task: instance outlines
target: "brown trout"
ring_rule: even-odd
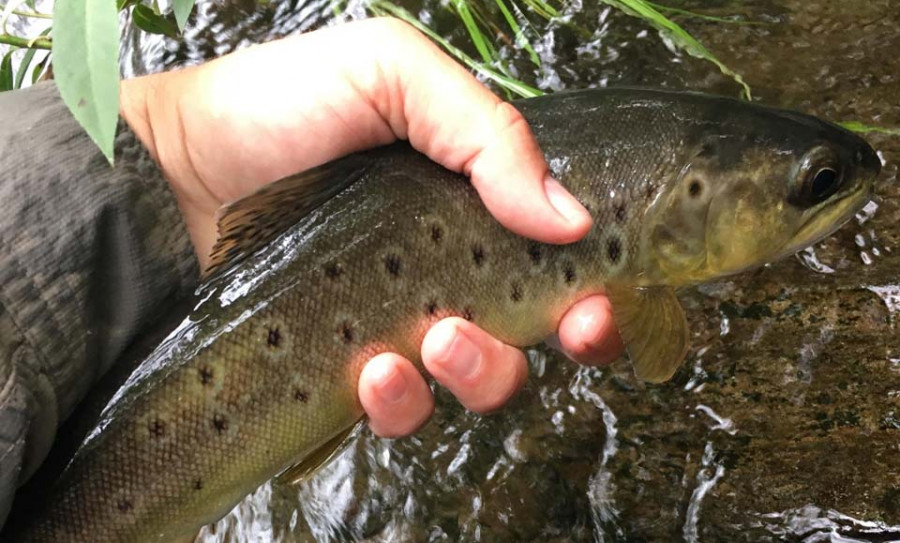
[[[509,233],[487,213],[467,179],[435,164],[403,143],[353,155],[276,183],[224,209],[212,272],[197,293],[197,303],[188,318],[145,360],[118,391],[48,497],[45,509],[11,540],[35,543],[164,543],[192,537],[203,524],[216,521],[257,486],[281,473],[292,476],[312,469],[329,456],[364,415],[355,392],[361,367],[369,358],[388,350],[418,361],[420,344],[429,325],[450,315],[466,317],[510,345],[528,346],[546,338],[570,304],[594,292],[606,292],[638,378],[653,382],[668,380],[684,358],[688,345],[687,325],[674,289],[719,278],[792,254],[835,230],[866,202],[881,162],[865,141],[838,127],[809,116],[716,97],[639,89],[611,89],[565,93],[518,102],[557,177],[591,211],[596,223],[585,240],[566,246],[543,245]]]

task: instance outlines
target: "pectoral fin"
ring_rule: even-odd
[[[609,287],[607,293],[612,305],[615,322],[631,359],[636,376],[642,380],[654,383],[659,383],[669,380],[683,361],[689,347],[689,333],[684,313],[673,289],[668,287],[637,288],[631,287]]]
[[[285,485],[296,485],[309,477],[345,449],[351,443],[358,430],[364,423],[366,419],[362,418],[304,457],[301,461],[285,470],[275,478],[277,483]]]

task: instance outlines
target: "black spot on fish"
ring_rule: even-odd
[[[343,270],[342,266],[338,263],[330,263],[325,266],[324,270],[326,277],[332,280],[336,280],[343,274]]]
[[[165,433],[165,423],[158,418],[154,418],[149,422],[148,427],[150,434],[155,437],[162,437]]]
[[[523,290],[521,285],[517,282],[513,282],[511,285],[510,298],[514,302],[518,302],[522,300],[523,296]]]
[[[440,243],[444,237],[444,233],[443,228],[439,225],[434,222],[431,226],[431,239],[436,243]]]
[[[198,490],[198,491],[203,489],[203,483],[202,479],[199,478],[194,480],[193,486],[194,490]]]
[[[427,315],[432,316],[436,314],[438,306],[436,301],[430,299],[425,305],[425,311]]]
[[[480,244],[476,244],[472,246],[472,257],[474,262],[477,267],[481,267],[485,260],[485,253],[483,248]]]
[[[620,203],[615,206],[615,217],[618,223],[623,223],[627,218],[627,211],[625,203]]]
[[[475,317],[474,310],[470,307],[468,306],[463,309],[462,317],[466,320],[469,321],[473,321]]]
[[[212,420],[212,424],[215,430],[220,434],[224,433],[228,428],[228,420],[226,416],[221,414],[215,414]]]
[[[130,499],[122,499],[117,502],[117,507],[120,512],[125,513],[132,511],[134,507],[133,503]]]
[[[617,263],[621,255],[621,241],[617,238],[610,238],[607,243],[607,254],[609,259],[611,263]]]
[[[543,258],[541,247],[538,243],[534,242],[529,242],[527,250],[528,254],[533,265],[539,265],[542,261],[542,256]]]
[[[276,348],[280,346],[282,336],[278,327],[268,329],[267,340],[267,345],[272,348]]]
[[[293,396],[295,400],[301,403],[307,403],[309,399],[309,394],[308,392],[298,388],[296,388],[293,393]]]
[[[700,182],[695,180],[691,182],[688,189],[689,193],[692,198],[696,198],[700,196],[703,191],[703,187]]]
[[[395,254],[387,254],[384,259],[385,268],[389,274],[393,277],[399,277],[401,270],[402,265],[401,260],[399,256]]]
[[[339,325],[337,329],[337,333],[340,337],[344,343],[352,343],[355,337],[355,332],[352,324],[348,321],[344,321]]]
[[[571,284],[577,279],[576,271],[573,263],[567,261],[564,265],[563,273],[566,285]]]
[[[209,366],[203,365],[198,369],[198,373],[200,381],[203,385],[208,385],[212,383],[214,375],[213,371]]]

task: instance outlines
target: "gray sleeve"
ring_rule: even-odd
[[[115,167],[111,167],[64,106],[54,84],[47,83],[25,90],[0,93],[0,527],[7,515],[14,491],[44,459],[60,421],[64,420],[87,391],[167,302],[188,294],[198,279],[197,261],[175,199],[156,164],[124,122],[119,122]]]

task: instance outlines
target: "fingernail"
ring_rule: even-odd
[[[408,388],[406,377],[392,365],[385,364],[376,368],[375,382],[374,391],[381,400],[387,403],[397,403],[406,395]]]
[[[479,370],[482,364],[482,355],[480,350],[464,333],[457,331],[454,339],[444,354],[444,367],[454,376],[458,378],[467,378],[476,374]]]
[[[577,318],[580,336],[587,345],[592,346],[596,346],[605,336],[606,329],[600,325],[600,321],[591,313],[577,314]]]
[[[582,358],[598,365],[607,365],[618,358],[618,354],[615,349],[611,334],[616,333],[608,329],[609,321],[604,322],[593,314],[589,313],[577,316],[579,329],[583,344]]]
[[[561,215],[569,222],[573,223],[580,222],[586,219],[590,220],[589,214],[582,204],[557,181],[549,176],[545,180],[545,192],[550,202],[557,212]]]

